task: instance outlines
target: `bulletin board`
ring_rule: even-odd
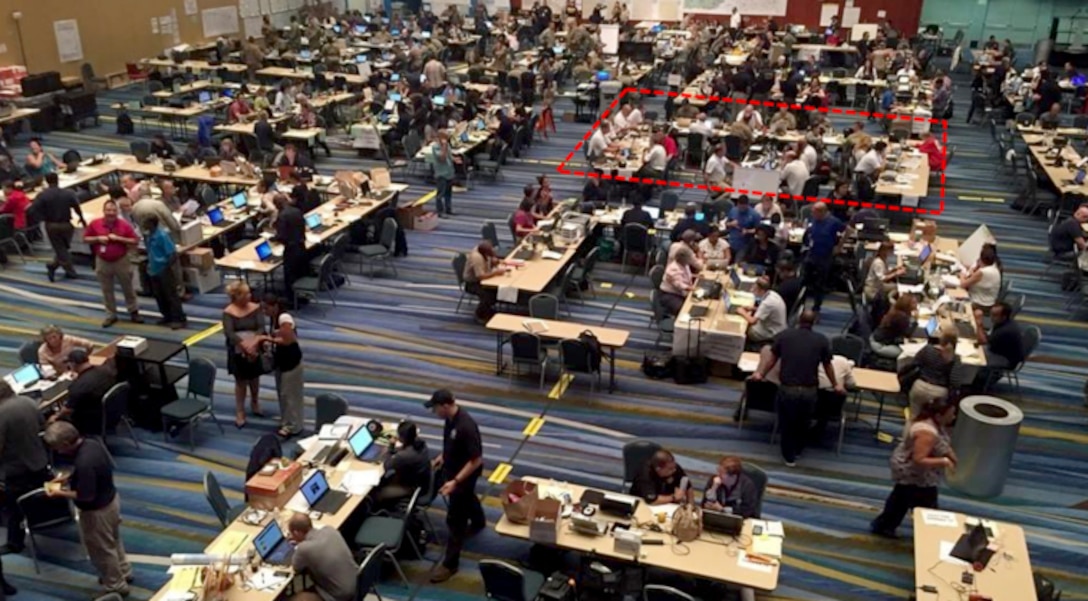
[[[201,11],[201,17],[203,29],[203,34],[205,38],[213,38],[221,36],[225,36],[238,33],[240,29],[238,10],[237,6],[227,6],[219,8],[206,9]]]

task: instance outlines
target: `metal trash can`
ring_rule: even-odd
[[[994,497],[1001,494],[1008,474],[1023,417],[1021,409],[1006,400],[990,396],[970,396],[960,401],[958,418],[952,435],[952,446],[959,459],[956,469],[947,475],[948,484],[954,489],[970,496],[984,498]]]

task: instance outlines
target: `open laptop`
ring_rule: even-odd
[[[38,365],[32,364],[25,364],[8,375],[4,377],[4,381],[9,385],[16,394],[20,394],[24,391],[38,383],[42,379],[42,375]]]
[[[984,569],[994,554],[989,548],[989,539],[985,527],[981,524],[977,524],[959,538],[948,556],[973,564],[980,564]]]
[[[247,206],[248,202],[248,196],[246,192],[238,192],[231,197],[231,201],[232,205],[235,209],[243,209]]]
[[[209,103],[212,99],[211,93],[207,91],[201,91],[198,95],[198,102],[202,104]]]
[[[259,261],[264,262],[272,259],[274,255],[270,242],[266,240],[256,246],[255,251]]]
[[[305,500],[312,510],[328,514],[337,512],[344,504],[348,498],[348,493],[340,491],[331,490],[323,471],[317,470],[305,481],[300,489]]]
[[[213,226],[218,226],[226,220],[224,216],[221,208],[217,207],[213,207],[207,211],[207,215],[210,223]]]
[[[326,227],[322,222],[322,216],[318,213],[313,213],[306,216],[305,220],[307,228],[313,233],[319,233],[326,229]]]
[[[352,452],[358,460],[371,461],[377,457],[381,451],[381,447],[375,443],[373,436],[369,429],[364,425],[358,428],[348,439],[348,444]]]
[[[290,565],[295,547],[285,537],[278,523],[273,518],[253,540],[253,544],[263,563],[278,566]]]
[[[744,522],[744,518],[734,514],[709,510],[703,510],[703,523],[704,529],[708,531],[734,537],[739,535],[743,528]]]

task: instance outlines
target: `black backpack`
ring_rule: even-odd
[[[602,355],[600,342],[596,335],[591,330],[586,330],[579,334],[578,340],[586,347],[589,363],[592,368],[599,371]]]
[[[130,115],[126,113],[122,113],[116,117],[116,129],[118,135],[130,135],[134,134],[134,123]]]

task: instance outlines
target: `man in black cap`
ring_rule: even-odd
[[[66,419],[72,423],[83,437],[91,437],[102,436],[103,414],[103,399],[115,382],[113,375],[106,369],[100,366],[96,367],[90,363],[88,351],[83,348],[76,348],[69,352],[67,361],[71,370],[77,375],[68,388],[66,404],[49,420]]]
[[[457,405],[452,392],[446,389],[436,390],[424,406],[445,421],[442,453],[433,460],[434,468],[441,467],[445,482],[439,492],[448,497],[447,526],[450,534],[443,563],[433,571],[430,579],[432,583],[445,582],[458,571],[460,552],[466,538],[486,527],[486,519],[481,504],[475,493],[475,484],[483,468],[482,445],[478,426],[466,410]]]

